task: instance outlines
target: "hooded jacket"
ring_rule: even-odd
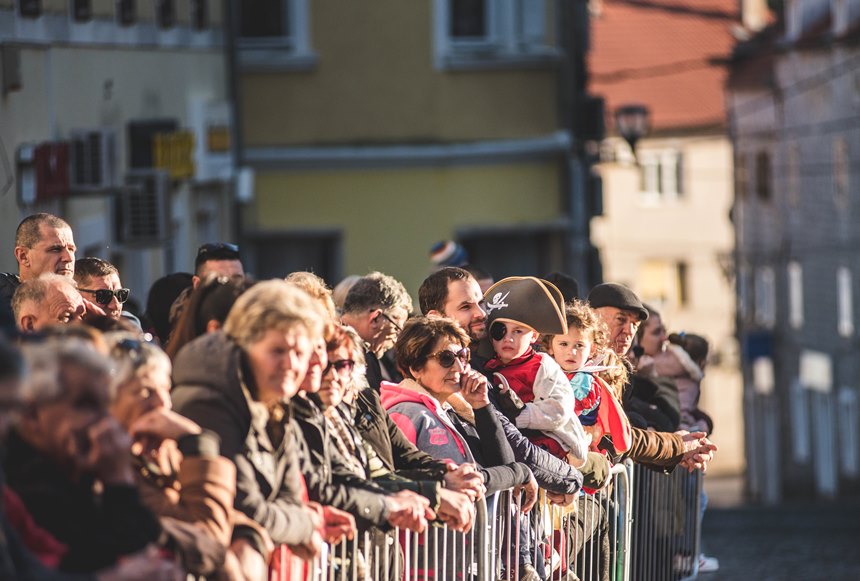
[[[527,466],[515,461],[513,452],[505,437],[504,430],[491,405],[475,410],[473,418],[465,419],[448,404],[441,404],[413,379],[405,379],[400,384],[382,383],[380,394],[383,406],[387,409],[392,420],[399,426],[408,440],[435,458],[457,462],[475,462],[484,477],[488,495],[527,482],[531,475]]]
[[[271,418],[264,405],[252,399],[251,394],[255,387],[243,381],[251,376],[244,366],[241,349],[221,331],[199,337],[182,348],[175,359],[173,371],[174,387],[172,395],[174,409],[220,437],[222,454],[236,465],[236,489],[234,507],[265,528],[276,544],[300,545],[310,541],[314,530],[310,510],[303,505],[301,475],[294,429],[290,427],[291,407],[283,406],[284,417],[279,420]]]
[[[447,471],[445,465],[417,447],[404,434],[383,407],[378,391],[372,388],[366,388],[359,393],[355,405],[355,426],[365,440],[372,446],[385,467],[390,471],[414,480],[442,480]]]

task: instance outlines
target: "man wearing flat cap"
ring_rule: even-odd
[[[599,314],[610,330],[610,346],[618,356],[625,356],[630,349],[640,324],[648,318],[648,312],[636,294],[628,288],[620,284],[614,283],[604,283],[594,287],[589,294],[588,301],[591,307]]]
[[[704,470],[711,459],[716,448],[704,434],[699,432],[693,434],[656,432],[633,426],[632,431],[633,443],[626,456],[636,461],[664,468],[671,468],[678,464],[690,469],[699,468]],[[610,346],[618,356],[625,356],[630,350],[639,325],[648,318],[648,312],[637,295],[630,289],[623,285],[615,283],[604,283],[594,287],[589,294],[588,301],[591,307],[599,314],[610,330]],[[633,390],[629,386],[623,391],[629,396]],[[625,410],[631,413],[625,404]]]

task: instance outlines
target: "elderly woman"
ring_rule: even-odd
[[[482,472],[488,494],[514,487],[525,486],[526,497],[522,509],[527,513],[536,500],[537,486],[528,467],[516,462],[500,421],[489,404],[487,379],[469,367],[469,337],[455,321],[445,318],[423,318],[410,319],[399,337],[395,348],[399,367],[406,378],[398,385],[383,383],[380,392],[381,401],[393,420],[417,447],[440,460],[474,464]],[[451,405],[452,401],[459,404],[456,412]],[[524,542],[520,547],[521,554],[526,552]],[[462,394],[462,400],[455,398],[455,394]]]
[[[358,381],[364,377],[361,368],[364,363],[364,358],[361,339],[350,326],[338,326],[327,343],[328,364],[323,375],[318,397],[325,411],[325,417],[333,444],[348,461],[355,473],[363,478],[371,478],[384,489],[391,490],[413,490],[427,499],[439,518],[457,531],[469,531],[474,516],[471,498],[467,494],[441,486],[442,476],[448,472],[446,466],[428,457],[429,469],[409,471],[407,475],[398,473],[386,466],[372,445],[366,441],[355,425],[356,403],[360,387],[366,387]],[[427,455],[415,449],[416,454]]]
[[[234,463],[220,455],[219,437],[171,409],[171,362],[165,353],[153,343],[142,341],[137,333],[114,332],[106,335],[111,357],[117,365],[110,408],[111,414],[132,437],[135,474],[142,500],[146,506],[161,518],[163,526],[171,523],[171,519],[191,524],[195,527],[185,539],[205,538],[196,543],[202,553],[209,552],[212,556],[197,563],[196,573],[214,578],[245,579],[238,556],[242,554],[243,539],[252,539],[254,546],[270,549],[271,545],[268,535],[261,527],[233,508],[236,478]],[[223,550],[232,544],[234,538],[236,550],[225,555]],[[220,576],[213,576],[217,570],[221,570]]]
[[[175,409],[201,426],[220,435],[222,453],[235,463],[237,474],[236,508],[264,527],[275,543],[289,545],[295,554],[309,559],[319,553],[322,541],[321,531],[328,531],[327,540],[333,541],[341,537],[336,526],[322,529],[326,515],[308,503],[300,468],[294,430],[289,426],[290,402],[304,379],[315,342],[321,337],[322,323],[313,302],[306,293],[278,279],[259,283],[239,297],[226,319],[223,330],[201,336],[184,347],[175,358],[173,400]]]
[[[380,393],[382,402],[394,421],[415,445],[435,458],[459,463],[476,463],[483,474],[488,494],[520,485],[528,485],[535,495],[537,486],[527,466],[516,462],[501,425],[489,404],[486,377],[469,367],[469,336],[451,319],[421,317],[408,321],[395,346],[398,365],[406,377],[399,385],[384,383]],[[455,412],[449,401],[454,394],[461,394],[468,405]]]

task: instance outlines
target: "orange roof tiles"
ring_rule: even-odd
[[[591,50],[589,56],[590,92],[606,98],[607,126],[612,127],[612,113],[617,106],[630,103],[640,103],[650,107],[652,131],[673,131],[725,124],[724,86],[728,72],[726,62],[736,41],[731,33],[733,27],[739,24],[738,1],[732,0],[603,0],[601,13],[591,19]]]

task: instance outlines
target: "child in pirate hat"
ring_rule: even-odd
[[[540,334],[567,334],[567,321],[564,312],[564,300],[560,291],[549,282],[533,277],[509,277],[493,285],[484,295],[490,339],[495,355],[486,363],[485,370],[493,375],[495,385],[499,391],[499,402],[503,412],[521,429],[536,431],[527,435],[533,442],[577,467],[584,465],[590,441],[575,413],[576,400],[567,378],[558,364],[550,355],[536,351],[533,345],[537,342]]]

